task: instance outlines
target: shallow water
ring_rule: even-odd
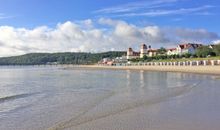
[[[105,129],[112,130],[118,129],[123,130],[147,130],[145,129],[154,130],[203,130],[220,130],[220,80],[216,79],[215,76],[164,72],[132,71],[128,70],[111,70],[71,69],[64,69],[56,67],[39,67],[0,67],[0,129],[5,130],[21,130],[58,129],[101,130]]]

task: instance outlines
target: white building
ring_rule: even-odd
[[[148,55],[148,49],[146,45],[144,44],[141,45],[140,54],[140,58],[144,58],[143,57]]]
[[[153,57],[151,56],[156,56],[157,54],[157,50],[155,49],[151,49],[151,46],[148,46],[148,47],[144,44],[142,44],[140,50],[140,52],[135,52],[131,49],[133,48],[128,48],[127,53],[127,59],[130,60],[128,59],[143,58],[144,56]]]
[[[127,56],[123,56],[121,57],[116,57],[114,60],[115,63],[126,63],[127,61]]]
[[[106,64],[107,64],[107,62],[113,61],[109,58],[103,58],[101,62],[101,63]]]
[[[210,44],[212,45],[208,45],[208,46],[210,49],[214,49],[214,46],[216,45]]]
[[[146,56],[151,57],[152,57],[157,55],[157,50],[155,49],[149,49],[148,51],[148,55]]]
[[[196,49],[201,46],[203,46],[201,44],[187,43],[185,44],[179,44],[176,48],[168,49],[167,54],[168,55],[182,55],[187,53],[191,54],[195,54],[196,53]]]
[[[127,53],[127,58],[128,60],[131,59],[139,58],[140,56],[140,52],[135,52],[135,50],[134,52],[132,48],[128,48]]]
[[[177,55],[178,53],[177,54],[177,49],[175,48],[170,48],[172,49],[167,49],[167,55]]]

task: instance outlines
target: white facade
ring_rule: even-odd
[[[111,61],[111,59],[109,58],[104,58],[102,59],[103,63]]]
[[[156,56],[157,55],[157,51],[155,50],[149,50],[148,52],[148,56],[151,57]]]
[[[142,44],[140,50],[140,52],[135,52],[131,49],[133,48],[128,48],[127,53],[127,59],[129,60],[130,59],[143,58],[144,56],[153,57],[151,56],[156,56],[157,54],[157,50],[155,50],[151,49],[151,46],[148,47],[144,44]]]
[[[178,45],[177,51],[178,49],[178,54],[181,55],[188,53],[191,54],[195,54],[196,50],[196,48],[189,44],[188,43],[188,47],[186,44],[186,46],[182,48],[179,46]]]
[[[170,49],[167,51],[167,55],[182,55],[187,53],[191,54],[195,54],[196,53],[196,49],[200,46],[202,45],[198,44],[194,44],[189,43],[185,44],[181,44],[177,46],[175,50],[174,49]]]
[[[136,52],[133,51],[132,48],[128,48],[127,53],[127,60],[138,58],[140,57],[140,54]]]
[[[140,52],[140,58],[142,58],[146,55],[147,57],[148,53],[148,49],[146,45],[144,43],[141,47]]]
[[[174,49],[168,49],[167,51],[167,55],[177,55],[178,53],[176,48],[172,48]]]
[[[122,63],[127,62],[127,56],[123,56],[121,57],[117,57],[113,60],[117,63]]]
[[[178,45],[176,49],[176,54],[181,55],[182,55],[182,48]]]

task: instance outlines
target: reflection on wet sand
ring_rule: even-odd
[[[220,117],[220,105],[219,101],[220,97],[220,80],[212,79],[216,76],[204,75],[200,75],[184,73],[159,72],[136,70],[113,70],[77,69],[66,70],[54,68],[42,68],[20,67],[17,69],[8,69],[0,70],[0,96],[0,129],[5,130],[14,130],[16,129],[23,130],[56,129],[83,130],[137,130],[208,130],[218,130],[220,127],[219,123]]]
[[[62,123],[60,123],[49,129],[52,130],[60,130],[68,128],[72,127],[71,128],[73,129],[78,126],[87,123],[111,116],[125,112],[129,110],[137,108],[143,106],[148,106],[153,104],[162,102],[174,97],[184,94],[188,92],[193,88],[196,87],[196,83],[195,85],[188,85],[180,87],[174,88],[176,87],[164,89],[163,91],[155,91],[153,90],[149,91],[148,89],[138,88],[142,90],[141,95],[139,90],[130,92],[132,91],[121,93],[116,93],[113,95],[104,100],[98,104],[95,105],[87,111],[81,115],[76,118],[73,118],[69,120]]]

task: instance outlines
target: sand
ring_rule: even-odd
[[[73,118],[60,124],[54,126],[51,130],[105,130],[209,130],[219,130],[220,111],[219,99],[220,95],[219,86],[220,81],[218,80],[220,67],[218,66],[195,66],[191,67],[189,66],[185,67],[181,66],[107,66],[97,66],[77,66],[73,69],[90,69],[95,71],[99,69],[126,70],[128,81],[128,90],[125,94],[123,91],[118,91],[97,105],[91,109],[90,109],[77,118]],[[154,72],[136,71],[131,72],[130,70],[162,71],[177,72],[188,72],[186,73],[162,73],[161,76],[154,77]],[[116,72],[114,71],[103,71],[103,73],[107,72],[110,76],[108,79],[111,81],[111,72]],[[170,83],[174,83],[174,85],[168,85],[167,88],[161,87],[157,88],[158,86],[162,86]],[[144,83],[144,85],[132,84],[132,82],[140,81],[140,84]],[[217,76],[206,75],[207,74],[217,74]],[[192,73],[199,73],[204,75],[190,74]],[[133,74],[140,73],[140,77]],[[179,82],[183,82],[183,84],[179,86]],[[176,82],[175,78],[180,79]],[[169,75],[173,75],[172,79]],[[217,77],[214,81],[213,77]]]
[[[220,86],[219,88],[220,80],[219,75],[212,75],[185,73],[156,72],[153,70],[168,71],[180,71],[184,71],[184,67],[152,66],[117,67],[89,66],[79,66],[73,67],[66,65],[67,66],[50,67],[21,67],[6,69],[0,69],[1,75],[0,95],[3,101],[5,96],[7,100],[0,103],[0,130],[44,130],[48,129],[53,130],[219,130],[220,126],[219,122],[220,120]],[[185,67],[190,72],[200,69],[200,73],[209,70],[209,73],[214,72],[219,74],[219,66],[197,67]],[[66,71],[61,69],[67,68]],[[136,69],[134,71],[129,69]],[[121,71],[120,69],[126,69]]]
[[[116,69],[123,70],[139,70],[154,71],[158,71],[173,72],[177,72],[192,73],[205,74],[209,74],[220,75],[220,66],[109,66],[91,65],[82,65],[78,66],[73,66],[75,67],[91,69],[113,69],[118,70]]]

